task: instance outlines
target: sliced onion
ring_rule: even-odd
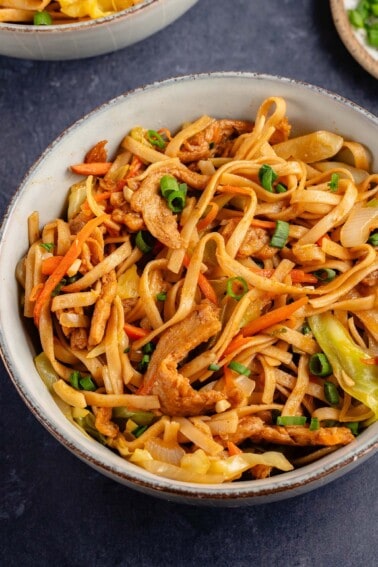
[[[185,454],[184,449],[177,444],[179,443],[165,441],[159,438],[152,438],[147,441],[145,445],[145,449],[149,452],[153,459],[167,463],[179,466],[181,460]]]
[[[372,229],[378,227],[378,207],[363,206],[360,204],[355,206],[342,228],[340,232],[340,241],[343,247],[352,247],[361,245],[366,243]]]

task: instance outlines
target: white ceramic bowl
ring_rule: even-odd
[[[294,127],[294,133],[314,129],[329,129],[357,139],[371,149],[373,155],[378,156],[378,119],[351,102],[319,88],[282,78],[243,73],[220,73],[179,78],[152,85],[123,95],[98,108],[68,129],[49,147],[29,172],[11,203],[1,228],[0,259],[1,288],[0,299],[0,341],[3,358],[15,386],[33,413],[58,440],[81,459],[102,473],[130,487],[169,499],[199,503],[213,503],[232,506],[274,501],[301,494],[335,479],[365,460],[378,449],[378,422],[363,432],[355,442],[316,462],[295,471],[260,480],[237,482],[214,486],[177,482],[155,476],[125,460],[96,442],[86,439],[60,412],[36,371],[33,363],[34,347],[20,312],[18,291],[14,275],[17,261],[27,250],[27,217],[35,209],[39,209],[42,225],[62,212],[68,187],[74,182],[74,176],[66,169],[69,164],[80,162],[84,153],[99,140],[107,139],[110,153],[115,150],[125,133],[135,124],[143,124],[155,129],[165,126],[173,130],[186,121],[205,113],[218,117],[253,118],[262,100],[271,95],[280,95],[286,99],[288,116]],[[373,167],[378,169],[377,156]]]
[[[0,23],[0,54],[19,58],[39,60],[63,60],[85,58],[104,54],[124,48],[146,38],[167,26],[182,15],[199,0],[145,0],[133,7],[106,17],[77,23],[36,27],[30,24],[22,24]]]

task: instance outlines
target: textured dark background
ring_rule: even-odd
[[[372,567],[377,564],[378,535],[377,530],[378,454],[341,479],[306,495],[278,503],[238,509],[198,508],[155,499],[126,488],[100,475],[81,462],[53,439],[30,413],[19,397],[1,364],[0,413],[1,461],[0,470],[0,562],[6,566],[141,567],[160,566],[288,566],[292,567],[329,566]],[[115,53],[82,61],[60,62],[36,62],[0,57],[0,204],[2,213],[27,170],[48,144],[67,126],[98,105],[128,90],[160,79],[196,72],[241,70],[281,75],[309,82],[338,93],[376,114],[378,110],[378,83],[354,61],[342,44],[333,25],[328,0],[201,0],[187,14],[166,29],[140,43]]]

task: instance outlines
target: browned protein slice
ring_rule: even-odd
[[[178,363],[187,356],[190,351],[207,340],[219,331],[221,327],[218,314],[218,309],[212,304],[205,302],[194,308],[192,312],[184,319],[170,328],[162,335],[152,356],[145,377],[145,385],[152,379],[153,383],[152,393],[159,397],[162,412],[167,415],[176,416],[194,416],[214,409],[215,404],[220,400],[225,398],[225,394],[221,392],[212,390],[203,392],[193,389],[188,379],[179,373],[177,367]]]
[[[265,424],[262,419],[256,416],[247,416],[240,419],[237,432],[234,434],[222,437],[223,442],[231,441],[237,445],[248,439],[256,443],[264,442],[269,443],[296,446],[323,446],[346,445],[355,439],[350,429],[346,427],[331,427],[327,428],[321,427],[317,430],[311,430],[303,426],[274,426]]]

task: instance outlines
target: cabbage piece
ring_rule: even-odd
[[[346,328],[331,313],[323,313],[317,315],[309,316],[308,321],[311,329],[318,343],[332,365],[334,375],[338,380],[341,386],[347,393],[361,402],[374,412],[375,416],[374,421],[378,419],[378,365],[365,364],[362,360],[370,358],[369,354],[360,347],[353,341]]]

